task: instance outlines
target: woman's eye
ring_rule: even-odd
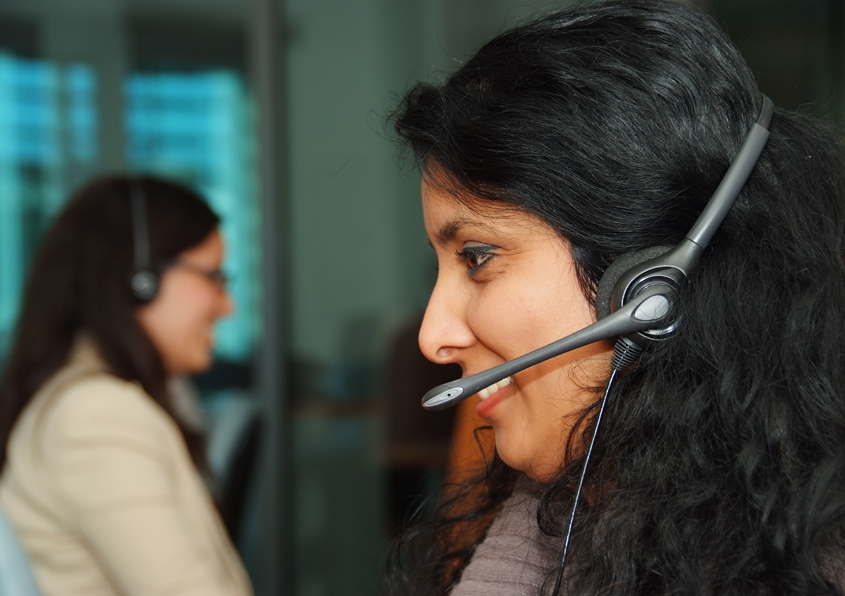
[[[462,250],[456,253],[458,257],[464,261],[468,267],[467,273],[471,275],[488,262],[493,259],[496,255],[493,251],[497,248],[491,245],[485,245],[473,243],[465,245]]]

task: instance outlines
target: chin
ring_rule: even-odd
[[[557,462],[553,462],[538,455],[532,458],[525,455],[523,445],[510,451],[506,445],[501,445],[498,441],[496,447],[499,456],[506,465],[511,468],[524,473],[531,478],[539,482],[546,484],[554,480],[562,468]]]
[[[189,375],[200,374],[210,369],[213,361],[210,354],[206,354],[202,356],[197,356],[191,359],[183,359],[174,366],[170,367],[169,371],[171,375]]]
[[[508,446],[497,440],[496,445],[496,452],[504,463],[509,467],[522,472],[528,473],[528,463],[523,458],[513,457],[513,453],[508,448]]]
[[[211,368],[213,361],[210,355],[200,360],[198,360],[192,368],[189,374],[199,374],[205,372]]]

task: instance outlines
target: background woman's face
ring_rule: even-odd
[[[421,349],[428,359],[440,363],[456,362],[462,366],[465,377],[532,351],[593,323],[595,319],[591,306],[580,290],[569,244],[537,217],[494,206],[482,211],[469,209],[447,192],[423,181],[422,200],[426,232],[439,260],[438,280],[428,305],[419,338]],[[601,384],[609,374],[610,343],[600,342],[571,352],[513,375],[510,385],[491,387],[487,398],[479,401],[476,412],[493,426],[498,454],[510,466],[538,480],[549,481],[562,466],[566,439],[579,411],[597,398],[585,388]]]
[[[177,264],[167,269],[162,275],[159,293],[153,301],[137,310],[138,320],[162,358],[166,372],[171,375],[197,373],[205,370],[212,364],[213,326],[218,317],[231,313],[233,306],[225,288],[201,272],[219,271],[223,258],[224,251],[223,240],[216,229],[200,244],[178,255]]]

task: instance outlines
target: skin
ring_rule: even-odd
[[[155,299],[137,310],[137,319],[160,354],[166,371],[170,375],[178,375],[198,373],[208,369],[212,364],[213,326],[217,319],[232,312],[234,304],[225,289],[212,280],[196,271],[174,265],[162,274],[159,292]],[[200,244],[180,254],[177,260],[207,271],[219,270],[224,256],[224,244],[219,231],[215,230]]]
[[[426,232],[439,260],[438,276],[419,335],[420,347],[427,358],[438,363],[459,363],[466,377],[553,342],[596,321],[593,308],[580,290],[569,244],[537,216],[479,201],[471,209],[436,184],[423,179],[422,202]],[[513,375],[513,382],[477,404],[476,411],[494,430],[497,451],[505,463],[542,482],[550,482],[565,462],[565,442],[578,414],[598,397],[589,388],[601,385],[609,377],[612,346],[609,342],[598,342],[560,356]]]

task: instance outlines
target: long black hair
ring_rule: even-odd
[[[219,219],[201,197],[186,187],[148,176],[136,177],[111,176],[95,180],[74,195],[49,229],[33,262],[24,295],[14,341],[0,385],[0,471],[5,463],[8,439],[18,417],[40,387],[67,361],[75,341],[83,333],[93,341],[112,374],[126,380],[139,382],[147,393],[171,415],[179,426],[195,463],[202,472],[208,473],[202,434],[184,423],[175,413],[167,387],[167,377],[161,357],[134,316],[139,304],[129,291],[129,280],[135,257],[131,194],[140,190],[146,211],[149,251],[156,261],[170,259],[204,241],[218,227]]]
[[[682,326],[673,338],[649,349],[614,385],[586,483],[591,499],[580,507],[563,585],[570,594],[839,594],[838,569],[845,560],[845,248],[845,161],[842,143],[829,128],[806,115],[776,109],[767,147],[739,198],[681,294]],[[753,75],[734,46],[707,15],[679,2],[659,0],[615,0],[549,14],[499,35],[440,85],[419,83],[405,95],[391,121],[430,182],[455,191],[454,196],[480,209],[488,201],[512,205],[545,221],[570,243],[585,296],[593,300],[600,275],[617,256],[633,250],[678,243],[709,199],[759,113],[762,100]],[[485,524],[505,492],[490,483],[512,482],[497,459],[480,488],[449,496],[436,517],[409,534],[396,556],[385,590],[397,594],[440,594],[449,592],[472,555],[455,530],[471,518]],[[569,459],[541,500],[537,518],[544,532],[560,536],[566,523],[594,409],[587,410],[569,438]]]

